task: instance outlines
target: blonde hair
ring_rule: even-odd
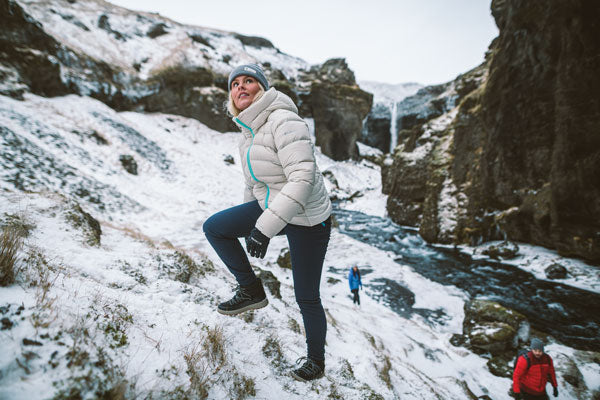
[[[235,105],[232,97],[232,93],[229,89],[229,94],[228,98],[229,98],[226,104],[226,108],[230,115],[237,117],[241,112]],[[258,100],[264,95],[265,91],[262,85],[257,80],[258,86],[259,84],[260,89],[255,96],[253,100],[253,103]]]

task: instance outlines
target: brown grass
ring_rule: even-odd
[[[22,247],[23,243],[23,238],[19,230],[12,226],[7,226],[1,229],[3,230],[0,236],[0,286],[8,286],[14,284],[19,271],[18,262],[18,253]]]
[[[205,360],[205,355],[203,351],[197,346],[190,347],[184,352],[183,356],[187,367],[186,372],[188,374],[190,383],[190,391],[194,396],[195,398],[204,399],[208,398],[208,391],[210,382],[209,377],[208,364]]]

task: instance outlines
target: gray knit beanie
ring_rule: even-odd
[[[269,85],[267,80],[262,70],[259,65],[255,64],[245,64],[237,67],[230,73],[228,81],[228,89],[230,92],[232,82],[236,77],[244,75],[253,77],[259,81],[265,90],[269,90]]]
[[[531,349],[534,350],[539,350],[543,351],[544,350],[544,346],[543,342],[539,339],[537,338],[533,338],[531,341]]]

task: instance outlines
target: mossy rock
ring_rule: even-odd
[[[277,263],[281,268],[288,269],[292,269],[291,258],[290,252],[289,249],[283,249],[278,257],[277,262]]]
[[[517,332],[514,328],[507,324],[502,322],[486,322],[474,325],[468,333],[471,346],[482,350],[491,352],[493,354],[502,352],[513,347],[514,338]]]
[[[514,354],[511,352],[507,352],[503,354],[493,357],[487,362],[487,366],[491,373],[496,376],[506,378],[511,378],[512,376],[514,364],[513,363],[516,356],[516,350]]]
[[[465,304],[465,324],[468,325],[472,320],[474,323],[487,321],[488,322],[501,322],[509,325],[515,330],[517,330],[522,322],[526,321],[526,317],[523,315],[513,310],[507,308],[495,302],[486,300],[473,300],[472,302]]]
[[[83,210],[79,204],[73,201],[65,213],[65,218],[69,224],[75,228],[82,230],[84,235],[85,243],[91,246],[100,247],[102,233],[100,223],[91,215]]]

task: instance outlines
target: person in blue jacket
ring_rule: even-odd
[[[353,303],[360,305],[359,290],[359,286],[362,290],[362,284],[361,279],[360,272],[357,266],[353,266],[350,270],[348,277],[350,289],[353,294]]]

